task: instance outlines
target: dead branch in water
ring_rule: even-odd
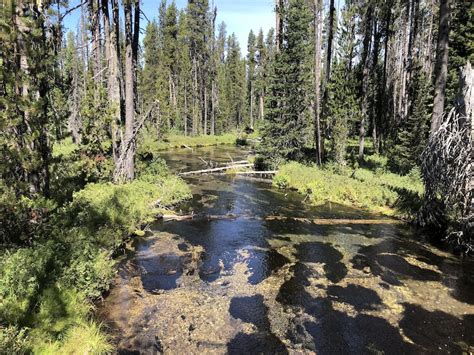
[[[223,167],[206,169],[184,172],[183,173],[179,173],[180,176],[184,176],[198,174],[203,174],[217,172],[223,171],[231,169],[236,169],[245,168],[253,166],[253,164],[249,163],[245,164],[239,164],[231,165]]]

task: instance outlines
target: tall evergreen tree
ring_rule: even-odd
[[[307,117],[305,117],[305,111],[308,106],[308,78],[305,66],[310,41],[309,28],[311,17],[306,0],[293,0],[280,9],[280,15],[284,30],[281,34],[281,46],[275,57],[270,79],[268,99],[267,98],[268,110],[263,131],[260,153],[263,157],[270,160],[275,165],[285,159],[299,159],[302,155],[302,150],[305,144],[305,130],[307,126]]]

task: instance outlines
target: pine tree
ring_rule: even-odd
[[[232,127],[239,127],[243,122],[245,110],[245,61],[242,60],[240,47],[235,32],[227,38],[227,54],[225,70],[226,70],[226,94],[229,107],[230,119],[229,125]]]
[[[425,147],[429,135],[430,123],[430,105],[433,99],[431,93],[431,84],[422,69],[421,64],[417,64],[414,68],[414,74],[411,79],[409,95],[413,103],[410,107],[406,120],[397,129],[397,139],[396,143],[389,152],[389,165],[391,169],[402,174],[407,174],[412,169],[420,165],[421,154]]]
[[[157,85],[158,81],[158,76],[160,73],[159,64],[160,55],[159,44],[159,31],[157,22],[153,19],[146,26],[143,44],[143,54],[144,66],[141,72],[141,77],[140,90],[144,106],[148,107],[154,100],[158,99]]]
[[[259,154],[271,165],[276,165],[285,159],[300,159],[302,155],[302,150],[305,144],[305,130],[307,126],[307,117],[305,117],[305,111],[308,106],[308,82],[307,71],[304,66],[308,55],[308,50],[310,42],[309,29],[311,15],[305,0],[292,0],[284,7],[280,8],[280,15],[284,30],[281,34],[281,44],[280,51],[276,53],[271,74],[267,101],[268,111],[262,134],[262,141]]]

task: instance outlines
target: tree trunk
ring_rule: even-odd
[[[215,135],[215,126],[216,106],[216,85],[215,80],[213,80],[211,86],[211,101],[212,105],[211,112],[211,122],[210,133],[211,135]]]
[[[430,134],[435,133],[441,125],[444,109],[446,84],[447,80],[448,51],[449,47],[449,0],[440,0],[440,8],[439,19],[440,17],[437,46],[437,53],[435,71],[435,91],[431,127]]]
[[[135,93],[134,86],[135,81],[134,76],[134,42],[132,30],[132,11],[131,0],[127,0],[124,4],[125,32],[125,142],[132,138],[135,121]],[[126,154],[124,174],[123,178],[127,180],[132,180],[134,177],[134,146]]]
[[[335,11],[334,0],[330,0],[329,17],[328,39],[327,46],[326,65],[325,82],[326,88],[330,80],[331,72],[332,47],[333,43],[334,29],[334,19]]]
[[[207,135],[208,117],[208,102],[207,91],[207,87],[204,87],[204,130],[204,135]]]
[[[373,30],[373,36],[374,42],[373,49],[372,64],[371,68],[373,75],[376,75],[379,56],[380,38],[381,35],[379,30],[378,23],[377,19],[374,19]],[[378,138],[378,129],[377,131],[378,126],[377,113],[376,102],[372,102],[372,110],[371,114],[372,122],[372,135],[374,150],[377,155],[379,153]],[[376,94],[374,101],[378,98]],[[378,86],[374,85],[374,89]]]
[[[318,165],[322,164],[322,142],[320,122],[320,99],[321,67],[321,36],[322,32],[321,15],[321,8],[322,8],[320,0],[314,0],[314,31],[315,33],[314,50],[314,117],[316,145],[316,160]]]
[[[261,93],[260,92],[259,101],[260,118],[263,122],[264,118],[264,98],[263,89]]]
[[[188,81],[184,80],[184,119],[184,135],[187,136],[188,134],[188,114],[187,95],[187,82]]]
[[[276,52],[278,53],[280,50],[281,45],[282,41],[282,23],[280,14],[282,5],[282,0],[275,0],[276,27],[275,28],[275,40]]]
[[[372,28],[373,16],[372,12],[373,10],[371,2],[368,6],[365,19],[365,26],[366,26],[364,38],[363,43],[362,62],[363,66],[362,89],[361,115],[361,119],[359,131],[359,159],[363,159],[364,155],[365,140],[366,128],[366,124],[368,109],[368,88],[370,76],[370,68],[369,64],[370,60],[370,49],[372,37]]]
[[[253,110],[254,97],[253,96],[253,84],[254,83],[250,82],[250,126],[253,130],[254,123]]]

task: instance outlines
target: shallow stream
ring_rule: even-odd
[[[319,207],[309,207],[298,193],[274,189],[269,182],[227,175],[186,177],[193,190],[193,200],[182,207],[183,212],[195,214],[193,220],[157,222],[147,236],[136,239],[122,262],[112,290],[100,306],[99,313],[112,330],[119,353],[154,353],[183,354],[206,353],[311,353],[325,354],[360,353],[458,353],[474,351],[474,264],[428,244],[420,232],[395,220],[330,203]],[[245,159],[246,152],[237,148],[220,147],[176,150],[162,155],[175,172],[202,169],[203,161],[221,163]]]

